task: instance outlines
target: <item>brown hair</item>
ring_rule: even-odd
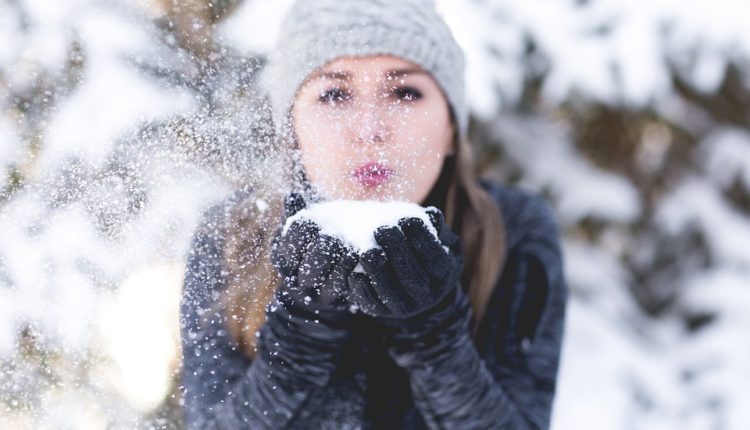
[[[256,354],[256,333],[264,322],[266,306],[270,301],[279,280],[270,260],[271,241],[279,228],[283,207],[284,195],[272,190],[255,189],[252,194],[240,200],[229,213],[224,226],[226,240],[223,255],[224,268],[228,271],[227,288],[217,304],[226,314],[230,333],[245,354],[252,359]],[[447,225],[460,236],[464,257],[464,269],[461,280],[472,306],[474,318],[472,333],[475,337],[505,259],[505,231],[501,212],[489,194],[478,183],[469,143],[461,139],[454,132],[455,155],[446,158],[441,174],[427,199],[428,203],[437,206],[444,212]]]

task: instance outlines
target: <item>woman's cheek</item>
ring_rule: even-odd
[[[425,180],[430,181],[424,177],[425,169],[422,162],[417,157],[413,157],[406,159],[401,159],[396,167],[399,173],[396,178],[390,189],[393,198],[401,200],[406,200],[415,203],[419,203],[419,196],[423,193],[425,186]]]
[[[419,158],[419,172],[418,174],[419,182],[414,193],[420,201],[424,199],[435,184],[444,163],[444,157],[442,153],[434,148],[428,146],[424,151]]]
[[[329,151],[323,146],[319,146],[313,149],[303,150],[303,161],[308,179],[324,195],[330,198],[338,197],[346,193],[347,184],[341,179],[345,177],[343,164],[339,154]]]

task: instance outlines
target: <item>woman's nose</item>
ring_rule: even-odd
[[[362,144],[382,144],[388,141],[389,135],[389,127],[386,118],[387,112],[383,111],[387,108],[380,103],[373,101],[367,101],[362,103],[353,122],[357,141]]]

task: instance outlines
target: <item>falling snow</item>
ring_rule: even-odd
[[[467,90],[474,120],[472,139],[487,177],[544,193],[562,223],[566,276],[572,289],[552,428],[556,429],[745,429],[750,416],[748,333],[750,297],[750,131],[750,73],[750,3],[742,0],[650,0],[535,1],[437,1],[468,57]],[[178,303],[190,238],[203,210],[246,183],[276,188],[281,155],[270,136],[269,111],[255,82],[289,1],[213,1],[209,15],[192,17],[174,2],[82,0],[0,2],[0,248],[0,429],[56,428],[180,428]],[[351,214],[361,223],[329,223],[325,211],[306,213],[362,250],[373,243],[358,234],[377,224],[393,224],[402,215],[425,217],[422,208],[402,206],[392,211],[345,205],[328,209]],[[257,210],[268,210],[268,202],[257,200]],[[379,217],[359,216],[362,208]]]

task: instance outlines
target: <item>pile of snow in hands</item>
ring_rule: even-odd
[[[399,201],[368,201],[339,200],[314,203],[303,209],[287,219],[281,233],[286,234],[290,225],[297,220],[309,220],[320,226],[320,233],[334,237],[340,240],[360,255],[370,249],[379,247],[374,237],[374,232],[381,226],[397,226],[400,219],[412,217],[421,219],[427,228],[437,240],[437,232],[430,219],[427,209],[438,210],[432,206],[425,208],[414,203]]]

